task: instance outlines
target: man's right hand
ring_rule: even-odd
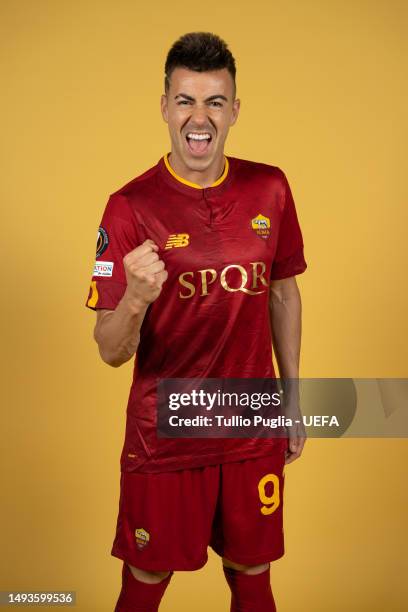
[[[161,292],[163,284],[169,275],[164,267],[164,262],[158,258],[159,247],[150,238],[126,255],[123,260],[127,283],[126,291],[115,310],[103,309],[97,309],[97,321],[94,332],[94,337],[97,342],[102,359],[111,366],[118,367],[129,360],[136,353],[140,340],[140,330],[149,305],[157,299]]]
[[[156,300],[161,292],[163,284],[168,277],[168,273],[165,269],[165,264],[159,257],[158,253],[159,247],[153,240],[147,239],[139,246],[125,256],[123,261],[127,282],[126,294],[129,299],[138,301],[147,306]]]

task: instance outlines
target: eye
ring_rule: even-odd
[[[223,106],[221,102],[214,100],[213,99],[210,103],[210,105],[211,105],[218,107],[222,107]]]
[[[177,105],[186,105],[190,104],[190,101],[186,100],[181,100],[177,102]]]

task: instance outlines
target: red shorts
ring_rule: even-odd
[[[265,457],[203,467],[155,474],[135,472],[121,472],[119,511],[116,532],[111,555],[141,569],[162,571],[173,570],[195,570],[204,566],[207,560],[207,546],[211,546],[217,554],[239,564],[256,565],[276,560],[284,555],[283,502],[285,456],[282,450]]]

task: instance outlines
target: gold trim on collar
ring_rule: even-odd
[[[173,169],[170,165],[168,158],[170,153],[167,153],[164,157],[164,162],[166,167],[172,176],[180,182],[191,187],[198,189],[204,189],[201,186],[193,182],[191,182],[179,176]],[[214,183],[209,186],[213,187],[217,186],[223,182],[227,175],[229,170],[229,164],[228,160],[226,156],[224,156],[225,162],[224,169],[222,174]]]

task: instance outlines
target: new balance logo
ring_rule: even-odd
[[[179,234],[173,234],[169,235],[168,239],[165,246],[165,250],[172,248],[184,247],[189,245],[189,234],[181,233]]]

